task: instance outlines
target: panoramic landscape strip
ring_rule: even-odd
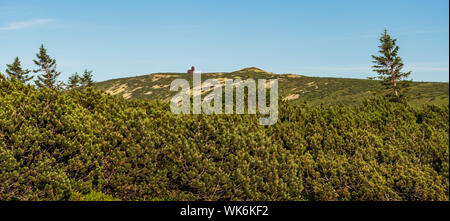
[[[248,0],[88,1],[20,0],[0,1],[0,212],[11,212],[19,206],[21,212],[11,216],[32,215],[35,220],[40,212],[46,213],[45,218],[62,218],[49,209],[74,209],[67,212],[71,218],[96,215],[105,220],[107,214],[117,219],[121,215],[131,220],[141,212],[145,220],[160,217],[177,220],[192,219],[218,220],[239,218],[276,220],[286,216],[302,219],[310,214],[316,219],[361,218],[355,210],[375,219],[390,218],[395,211],[402,220],[408,216],[426,215],[428,220],[438,209],[449,210],[449,164],[450,141],[449,68],[449,1],[399,0],[358,1]],[[84,209],[94,209],[95,213],[88,215]]]

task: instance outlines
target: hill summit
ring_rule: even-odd
[[[271,73],[269,72],[268,72],[259,68],[255,67],[249,67],[245,68],[231,73],[245,73],[249,72],[260,73]]]

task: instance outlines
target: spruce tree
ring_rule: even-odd
[[[7,66],[6,72],[8,75],[10,79],[12,79],[20,81],[24,83],[25,83],[32,79],[34,77],[32,76],[28,76],[28,75],[30,72],[30,70],[23,70],[21,66],[21,63],[18,57],[17,57],[13,60],[15,61],[11,64],[7,64],[6,66]]]
[[[79,73],[74,73],[73,75],[69,77],[68,82],[67,89],[74,89],[79,87],[81,82],[81,77],[77,74]]]
[[[34,81],[37,87],[41,88],[45,87],[53,90],[58,89],[60,89],[62,85],[57,79],[57,77],[62,73],[56,71],[56,60],[51,58],[47,53],[47,50],[43,47],[45,46],[41,45],[39,54],[36,54],[37,58],[37,60],[33,60],[34,62],[39,68],[35,70],[32,71],[35,73],[42,72],[42,74],[37,76],[38,80]]]
[[[93,77],[92,72],[94,71],[88,71],[86,68],[81,78],[81,85],[84,87],[92,87],[94,83],[93,79],[91,78]]]
[[[407,81],[406,78],[410,75],[411,71],[407,72],[402,72],[403,65],[402,58],[398,56],[398,52],[399,48],[396,44],[397,39],[393,39],[388,33],[387,35],[387,30],[385,29],[379,40],[380,40],[380,49],[378,52],[382,55],[378,56],[372,55],[374,65],[372,66],[373,70],[378,73],[378,79],[382,80],[381,82],[384,88],[390,91],[389,95],[393,101],[400,101],[403,96],[402,92],[409,86],[410,81]]]

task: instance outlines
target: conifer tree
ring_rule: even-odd
[[[81,86],[86,87],[92,87],[94,83],[93,79],[91,78],[93,77],[92,72],[94,71],[88,71],[86,68],[80,80],[81,82]]]
[[[32,71],[35,73],[42,72],[42,74],[37,76],[38,80],[34,81],[37,87],[41,88],[45,87],[53,90],[61,88],[62,84],[61,82],[57,80],[57,77],[62,73],[56,71],[56,60],[51,58],[47,53],[47,50],[43,47],[45,46],[41,45],[39,54],[36,54],[37,60],[33,60],[34,62],[39,68],[35,70]]]
[[[6,65],[7,67],[6,72],[8,75],[10,79],[14,79],[22,82],[25,83],[32,79],[34,77],[32,76],[28,76],[28,75],[30,72],[30,70],[26,70],[22,69],[21,64],[21,63],[18,57],[16,57],[13,62],[12,64],[8,64]]]
[[[379,40],[380,40],[380,49],[378,52],[382,55],[378,56],[372,55],[374,65],[372,66],[373,70],[378,73],[378,79],[382,80],[381,82],[385,89],[392,91],[388,94],[392,99],[394,101],[400,101],[403,96],[402,92],[409,86],[410,81],[407,81],[406,78],[410,75],[411,71],[407,72],[402,72],[403,65],[402,58],[398,56],[398,52],[399,48],[396,44],[397,39],[393,39],[388,33],[387,35],[387,30],[385,29]]]
[[[81,78],[78,73],[74,73],[73,75],[69,77],[68,82],[67,89],[74,89],[79,87],[81,82]]]

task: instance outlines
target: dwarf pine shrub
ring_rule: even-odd
[[[368,100],[359,106],[353,107],[333,105],[312,106],[281,103],[279,121],[274,126],[260,126],[257,115],[172,115],[168,104],[156,101],[140,100],[127,100],[91,89],[65,91],[42,89],[38,90],[21,82],[0,79],[0,200],[247,200],[449,200],[449,106],[424,106],[415,109],[404,103],[394,103],[381,99]]]

